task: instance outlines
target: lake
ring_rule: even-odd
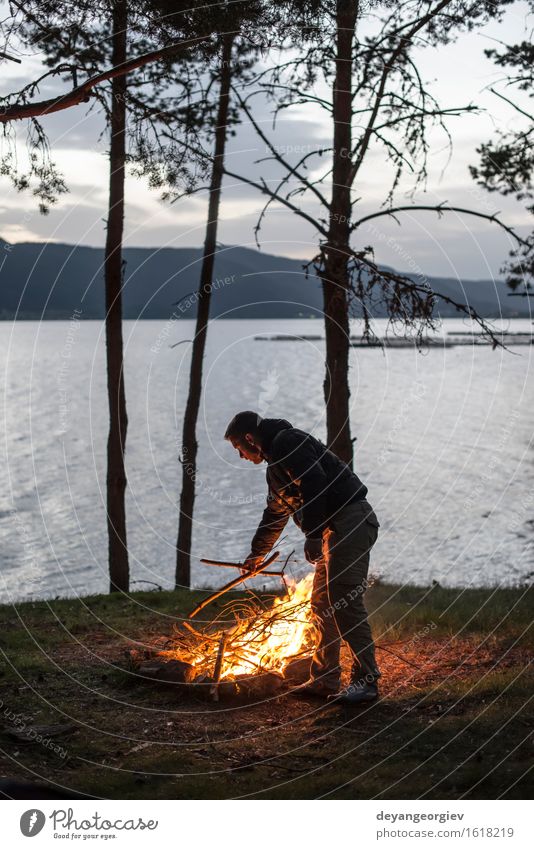
[[[511,585],[531,580],[534,573],[534,491],[532,346],[493,351],[489,346],[435,348],[421,354],[414,349],[351,350],[351,416],[355,447],[355,469],[369,489],[368,498],[381,521],[381,532],[371,560],[371,572],[386,581],[462,586]],[[107,412],[103,323],[71,322],[0,322],[0,349],[5,368],[3,401],[6,436],[3,447],[0,523],[2,540],[1,601],[108,591],[105,507],[105,468]],[[231,416],[242,408],[286,419],[324,439],[325,429],[322,387],[324,364],[324,341],[255,341],[254,336],[268,333],[324,335],[320,320],[218,320],[210,325],[205,366],[205,383],[199,423],[199,472],[194,534],[194,585],[213,586],[228,580],[234,573],[201,565],[197,558],[243,559],[261,514],[265,497],[265,467],[242,462],[222,435]],[[188,378],[189,344],[170,345],[193,337],[193,321],[125,321],[125,374],[129,421],[127,448],[127,514],[133,588],[172,587],[181,469],[177,461]],[[290,572],[297,577],[309,569],[302,556],[302,538],[291,522],[280,548],[285,555],[296,549]],[[445,320],[445,331],[469,329],[463,321]],[[530,331],[528,319],[506,323],[514,331]]]

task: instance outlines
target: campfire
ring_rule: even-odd
[[[265,600],[249,590],[246,597],[228,601],[213,619],[199,623],[194,619],[195,615],[217,597],[245,580],[246,576],[235,579],[198,605],[188,619],[176,626],[174,633],[142,653],[129,652],[130,659],[141,675],[169,682],[191,685],[196,685],[214,699],[228,695],[267,696],[308,678],[310,658],[315,640],[310,601],[313,579],[313,573],[298,581],[288,580],[283,571],[274,573],[283,577],[285,593]],[[272,555],[255,574],[265,572],[266,568],[276,558]]]

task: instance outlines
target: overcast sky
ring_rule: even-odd
[[[526,3],[517,3],[508,10],[503,25],[491,24],[480,32],[463,35],[456,43],[436,50],[421,50],[419,60],[422,75],[443,106],[450,107],[475,103],[485,109],[482,114],[452,118],[448,124],[454,143],[452,159],[443,172],[448,156],[442,136],[433,136],[427,190],[416,195],[413,201],[426,204],[445,202],[490,213],[501,210],[503,219],[526,235],[531,225],[521,203],[479,190],[470,177],[467,165],[477,163],[476,146],[494,135],[496,130],[518,125],[514,112],[487,89],[491,83],[504,93],[502,74],[482,53],[498,39],[509,43],[530,36]],[[101,120],[83,105],[48,117],[42,121],[51,139],[56,163],[64,174],[70,191],[46,217],[40,216],[30,195],[15,193],[5,178],[1,178],[0,236],[10,242],[47,240],[103,246],[108,164],[105,141],[98,141]],[[471,217],[448,214],[439,221],[433,213],[403,214],[401,227],[386,218],[377,219],[374,232],[362,229],[360,247],[374,241],[378,261],[405,271],[420,269],[426,274],[478,278],[496,277],[511,245],[509,237],[493,225]],[[126,246],[199,246],[203,241],[206,206],[205,192],[171,205],[160,200],[158,192],[150,191],[145,181],[130,176],[127,181]],[[218,241],[227,244],[254,245],[254,226],[264,201],[252,188],[226,180]],[[282,208],[272,208],[261,229],[261,245],[264,252],[310,259],[317,249],[317,236],[311,227]],[[329,125],[310,110],[300,109],[281,120],[273,139],[278,145],[294,146],[331,144]],[[377,150],[369,159],[355,189],[361,215],[377,210],[387,192],[389,176],[382,152]],[[255,161],[265,156],[265,146],[245,122],[231,142],[227,167],[253,174],[259,171]],[[37,57],[27,56],[21,65],[3,61],[2,93],[8,93],[39,74],[41,67]],[[406,182],[396,198],[399,202],[408,203]],[[271,120],[266,111],[261,120],[270,133]],[[50,89],[42,88],[41,97],[50,96]]]

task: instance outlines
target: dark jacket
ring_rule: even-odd
[[[272,548],[291,516],[307,537],[319,538],[335,513],[350,502],[365,499],[368,490],[348,466],[315,437],[292,426],[288,421],[281,419],[262,419],[259,434],[262,453],[268,464],[266,476],[268,485],[267,505],[251,545],[251,553],[255,556],[264,556]]]

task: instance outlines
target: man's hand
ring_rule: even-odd
[[[322,550],[322,538],[308,538],[305,539],[304,550],[305,556],[307,561],[313,564],[321,560],[323,555]]]
[[[260,556],[254,556],[253,554],[249,554],[245,560],[243,565],[241,568],[241,573],[244,575],[249,574],[255,572],[262,562],[263,562],[264,558]]]

